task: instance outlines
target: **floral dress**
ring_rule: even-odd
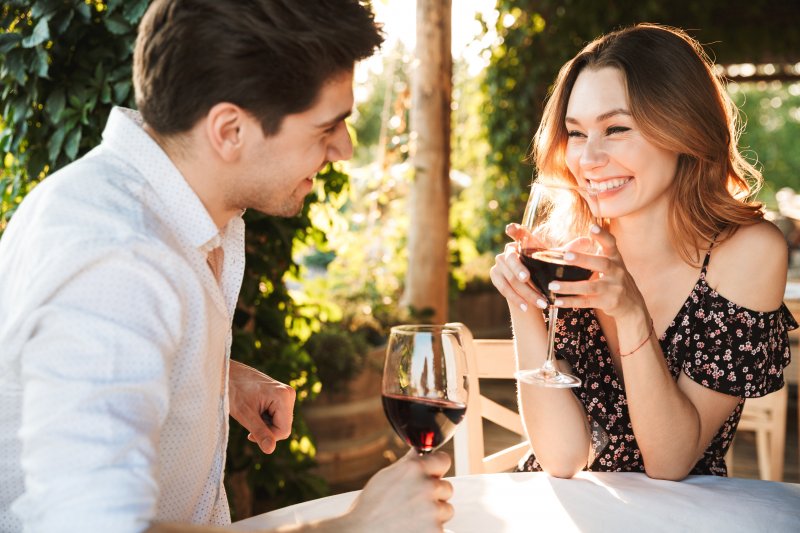
[[[699,279],[678,313],[659,340],[670,371],[676,381],[682,372],[701,385],[719,392],[740,397],[739,403],[721,427],[690,474],[728,475],[724,457],[731,443],[742,412],[745,398],[763,396],[780,389],[784,385],[783,370],[790,362],[788,332],[799,326],[784,304],[774,312],[755,312],[731,302],[711,288],[705,279],[710,255],[709,250],[702,267]],[[593,309],[561,309],[556,332],[556,353],[571,364],[575,375],[582,380],[582,386],[572,390],[585,407],[592,433],[592,448],[587,471],[604,471],[645,472],[643,459],[632,428],[624,386],[617,375],[608,346]],[[532,452],[520,465],[519,469],[525,471],[541,471],[541,467]]]

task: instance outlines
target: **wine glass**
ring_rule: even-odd
[[[599,247],[589,236],[590,225],[600,221],[597,193],[589,188],[534,181],[522,221],[523,232],[516,242],[522,263],[528,268],[534,286],[547,298],[549,314],[548,327],[547,354],[544,364],[539,368],[518,371],[515,376],[519,381],[548,387],[563,388],[577,387],[581,385],[580,379],[570,374],[561,372],[555,366],[554,341],[558,310],[554,305],[556,293],[547,289],[552,281],[579,281],[589,279],[593,271],[566,263],[563,256],[569,251],[594,254],[600,253]]]
[[[402,325],[391,328],[387,349],[382,382],[382,400],[385,414],[397,434],[420,454],[429,454],[451,438],[457,426],[465,416],[468,396],[466,359],[459,332],[455,327],[432,325]]]

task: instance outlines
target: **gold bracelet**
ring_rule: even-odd
[[[627,354],[620,353],[620,357],[626,357],[632,355],[644,346],[650,338],[655,333],[653,321],[651,317],[651,326],[647,335],[641,343],[635,348]]]

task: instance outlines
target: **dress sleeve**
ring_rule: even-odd
[[[746,398],[763,396],[780,389],[784,386],[783,370],[790,362],[791,357],[788,332],[798,327],[798,323],[784,304],[774,312],[757,312],[746,309],[718,296],[708,313],[694,316],[697,321],[691,339],[687,339],[689,352],[683,362],[683,372],[696,382],[708,388],[727,394]]]

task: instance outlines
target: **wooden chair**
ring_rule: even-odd
[[[469,396],[465,418],[460,424],[454,436],[454,453],[455,475],[462,475],[501,472],[511,470],[528,452],[530,448],[518,411],[503,406],[480,394],[480,379],[512,379],[515,371],[515,359],[513,341],[504,339],[474,339],[470,331],[465,325],[458,323],[450,324],[459,328],[467,357]],[[484,418],[520,436],[521,442],[485,457],[483,422]]]
[[[764,480],[783,481],[784,459],[786,436],[786,422],[788,398],[788,385],[778,391],[759,398],[751,398],[746,400],[738,427],[737,434],[743,431],[755,431],[758,469],[760,478]],[[726,454],[729,476],[734,476],[733,461],[733,443]]]

